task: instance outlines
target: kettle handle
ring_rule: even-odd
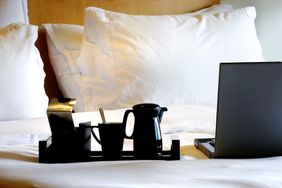
[[[126,123],[127,121],[128,115],[132,112],[133,114],[133,110],[126,110],[123,118],[123,125],[126,127]],[[133,139],[133,132],[131,136],[127,136],[126,132],[126,128],[125,128],[124,131],[125,129],[124,136],[125,138],[129,139]]]
[[[96,135],[93,129],[94,128],[100,128],[97,126],[92,126],[91,128],[91,132],[96,141],[101,145],[101,142]]]

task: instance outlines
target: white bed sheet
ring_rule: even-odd
[[[170,106],[168,112],[164,114],[162,125],[163,138],[165,147],[169,148],[171,138],[177,138],[181,140],[181,161],[151,161],[153,160],[133,161],[95,162],[63,164],[42,164],[38,163],[38,140],[48,138],[50,131],[47,118],[16,121],[0,122],[0,187],[104,187],[128,187],[132,188],[143,187],[250,187],[282,187],[282,157],[265,158],[257,159],[239,159],[235,160],[225,159],[208,159],[193,146],[193,139],[199,137],[210,137],[214,136],[215,126],[215,109],[211,107],[199,106]],[[73,115],[74,121],[77,126],[79,122],[91,120],[93,125],[101,121],[98,112],[90,112],[86,113],[78,113]],[[108,121],[121,121],[125,109],[120,110],[110,111],[105,112]],[[132,142],[125,141],[125,148],[132,148]],[[98,148],[98,145],[93,144],[93,149]],[[126,131],[131,132],[132,127]]]

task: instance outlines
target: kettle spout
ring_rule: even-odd
[[[169,110],[165,107],[161,107],[160,110],[158,118],[159,119],[159,123],[161,123],[163,114],[166,110],[167,111]]]

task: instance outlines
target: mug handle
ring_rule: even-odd
[[[91,126],[91,132],[96,141],[101,145],[101,142],[96,135],[93,129],[96,128],[100,128],[97,126]]]
[[[126,110],[123,118],[123,124],[125,127],[124,132],[125,130],[124,135],[124,137],[128,139],[133,139],[133,132],[131,136],[127,136],[126,131],[126,123],[128,116],[132,111],[133,114],[133,110]]]

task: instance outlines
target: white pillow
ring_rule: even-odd
[[[78,25],[66,24],[43,24],[47,32],[47,42],[50,60],[56,76],[60,88],[64,96],[78,99],[75,107],[75,111],[86,111],[85,106],[91,106],[91,104],[85,104],[84,100],[81,93],[85,87],[81,87],[82,83],[83,85],[84,76],[80,75],[79,66],[77,62],[77,57],[79,56],[82,45],[83,33],[83,26]],[[229,5],[215,5],[215,6],[196,12],[199,13],[205,12],[208,13],[231,10],[233,8]],[[95,60],[103,60],[103,55],[99,54],[101,53],[99,48],[92,46],[91,54]],[[91,86],[87,87],[87,91],[91,90]],[[93,53],[93,47],[96,49],[96,53]],[[93,110],[93,107],[87,109]]]
[[[29,22],[27,7],[27,0],[0,0],[0,28],[6,26],[11,23],[18,22],[28,24]]]
[[[42,24],[46,30],[47,34],[47,41],[49,56],[51,58],[51,62],[54,69],[58,76],[65,74],[78,73],[79,71],[78,62],[77,64],[76,59],[79,55],[82,46],[83,36],[83,26],[71,24]]]
[[[82,111],[83,108],[81,100],[81,97],[77,81],[74,77],[80,77],[80,71],[79,66],[76,59],[79,56],[82,45],[83,37],[83,26],[70,24],[44,24],[44,27],[46,30],[47,35],[46,36],[49,58],[55,74],[60,89],[65,97],[76,98],[77,102],[74,108],[75,111]]]
[[[7,120],[22,119],[46,116],[46,112],[48,104],[48,99],[45,93],[44,84],[45,74],[43,70],[43,63],[37,49],[34,44],[37,38],[38,30],[37,26],[18,24],[12,24],[0,29],[0,85],[1,89],[0,96],[0,120]]]
[[[85,23],[85,44],[90,52],[96,53],[97,49],[90,49],[94,45],[99,46],[104,57],[104,61],[94,61],[94,57],[87,53],[83,53],[84,47],[82,49],[81,55],[86,54],[90,57],[80,57],[83,73],[88,76],[84,78],[83,90],[86,94],[82,92],[85,103],[108,108],[116,108],[127,107],[140,102],[155,102],[163,105],[176,104],[216,104],[219,62],[242,61],[263,61],[262,51],[257,36],[254,22],[256,15],[255,7],[249,7],[232,11],[209,14],[196,15],[192,17],[188,14],[169,16],[134,16],[120,13],[116,13],[93,7],[86,10]]]
[[[95,63],[90,63],[89,65],[89,62],[97,61],[98,62],[107,61],[106,59],[108,58],[106,53],[106,57],[104,54],[104,51],[101,51],[101,47],[100,49],[91,38],[94,34],[87,35],[92,32],[91,29],[95,29],[94,23],[92,23],[91,18],[89,20],[86,15],[85,22],[91,22],[89,23],[85,23],[85,25],[87,25],[84,39],[83,48],[81,52],[78,60],[83,74],[89,75],[93,75],[93,71],[95,71],[96,67],[95,68]],[[187,17],[198,15],[208,15],[216,13],[225,12],[233,10],[233,6],[226,4],[217,4],[207,8],[198,11],[184,14]],[[162,16],[141,16],[142,17],[149,20],[153,18],[157,20],[162,18],[167,19],[173,18],[176,16],[172,15],[164,15]],[[126,15],[130,17],[140,17],[140,16]],[[182,15],[177,15],[180,16]],[[86,30],[88,29],[89,31]]]

